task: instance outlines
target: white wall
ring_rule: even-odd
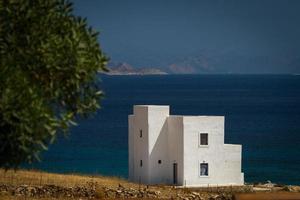
[[[169,106],[148,106],[142,105],[140,106],[134,106],[134,114],[129,116],[129,133],[128,137],[129,153],[129,180],[136,182],[141,182],[147,184],[173,183],[173,162],[177,163],[178,167],[178,185],[197,186],[206,185],[224,185],[243,184],[243,173],[241,173],[241,145],[232,145],[224,144],[224,116],[169,116]],[[204,177],[200,176],[200,165],[203,161],[209,164],[209,177]],[[199,133],[208,133],[208,146],[199,146]],[[140,129],[143,129],[143,135],[140,139]],[[140,168],[140,160],[143,160],[143,166]],[[158,160],[161,160],[162,164],[158,164]]]
[[[133,152],[133,164],[131,159],[131,166],[129,163],[129,169],[133,169],[133,178],[132,178],[134,182],[148,183],[149,179],[149,148],[148,128],[149,130],[148,123],[148,107],[146,106],[134,106],[134,109],[133,120],[129,121],[129,123],[133,121],[133,125],[129,125],[133,131],[132,136],[128,136],[133,140],[133,150],[130,151]],[[140,164],[140,160],[142,160],[143,164],[141,168]],[[142,130],[142,137],[140,137],[140,130]],[[131,156],[128,157],[131,158]]]
[[[241,145],[225,144],[224,145],[224,170],[225,168],[224,179],[228,181],[226,182],[229,183],[244,184],[244,174],[242,173],[237,173],[242,171],[242,167],[241,163],[242,157],[241,155],[242,151],[242,147]]]
[[[184,179],[187,185],[193,186],[194,185],[228,185],[243,184],[241,172],[241,152],[240,145],[224,145],[224,116],[197,116],[195,117],[184,117]],[[199,146],[199,133],[208,133],[208,146]],[[208,163],[209,169],[209,176],[200,176],[200,163],[204,163]]]
[[[167,183],[168,175],[167,176],[168,168],[167,170],[168,164],[168,152],[166,146],[168,143],[167,139],[168,128],[167,119],[169,115],[169,106],[148,106],[148,113],[149,135],[149,184]],[[161,164],[158,163],[158,160],[161,160]]]
[[[173,184],[173,163],[177,163],[178,167],[178,185],[182,185],[184,184],[183,171],[184,173],[183,156],[183,145],[184,141],[183,134],[183,117],[181,116],[170,116],[168,119],[168,152],[169,156],[168,173],[168,178],[169,176],[168,182],[169,184]]]
[[[133,137],[134,131],[134,115],[129,115],[128,118],[128,176],[130,181],[134,181],[134,135]]]
[[[133,115],[129,116],[129,134],[128,138],[129,152],[129,179],[135,182],[141,181],[143,183],[150,184],[163,183],[167,183],[168,177],[167,169],[168,165],[167,136],[167,119],[169,115],[169,106],[147,106],[139,105],[134,107],[134,111]],[[143,131],[142,137],[140,137],[140,129],[144,130]],[[143,166],[140,168],[140,160],[144,161],[143,162]],[[162,164],[158,164],[158,160],[162,160]]]

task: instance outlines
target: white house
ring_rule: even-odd
[[[168,184],[192,186],[223,185],[242,185],[244,182],[244,176],[241,170],[241,145],[224,144],[224,116],[191,116],[169,115],[169,106],[141,105],[135,105],[133,115],[129,115],[129,133],[128,137],[129,147],[129,180],[146,184]]]

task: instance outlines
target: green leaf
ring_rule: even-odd
[[[69,123],[74,126],[77,126],[77,123],[75,121],[69,120]]]
[[[103,93],[98,87],[96,74],[106,70],[107,58],[103,53],[98,42],[99,33],[88,26],[86,18],[78,17],[73,14],[73,6],[70,1],[62,0],[40,0],[32,2],[27,0],[13,0],[4,2],[0,1],[0,56],[0,132],[6,134],[1,134],[0,158],[0,167],[16,167],[23,163],[38,161],[40,152],[47,150],[48,144],[54,142],[57,134],[68,132],[70,126],[76,125],[75,119],[91,115],[99,107],[99,99],[103,97]]]

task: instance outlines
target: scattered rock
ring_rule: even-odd
[[[260,192],[271,191],[271,188],[261,187],[253,187],[253,191],[256,192]]]
[[[275,184],[273,184],[269,179],[266,184],[263,184],[264,187],[273,188]]]
[[[108,198],[113,199],[118,198],[122,199],[139,198],[155,199],[160,198],[172,198],[178,200],[224,200],[230,200],[233,198],[233,194],[238,191],[245,192],[244,187],[238,190],[221,190],[220,189],[215,192],[211,192],[196,190],[182,190],[178,189],[175,195],[174,189],[170,189],[170,191],[163,190],[163,192],[159,191],[158,188],[152,187],[144,187],[139,189],[129,188],[124,187],[120,184],[115,188],[106,187],[100,186],[95,182],[90,182],[83,186],[65,187],[53,185],[44,185],[40,186],[24,185],[13,186],[13,185],[0,184],[0,194],[4,194],[18,196],[23,196],[30,197],[27,199],[36,198],[55,198],[66,197],[72,199],[104,199]],[[278,185],[271,187],[264,184],[254,186],[253,188],[251,185],[251,192],[256,191],[260,192],[263,191],[276,191],[278,187],[282,191],[283,190],[291,192],[300,192],[300,186],[287,186],[279,187]],[[167,196],[168,194],[173,196]],[[272,185],[268,183],[266,184]]]
[[[300,186],[294,186],[288,185],[290,186],[284,186],[282,190],[292,192],[300,192]]]

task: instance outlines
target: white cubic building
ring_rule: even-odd
[[[226,185],[242,185],[244,182],[244,176],[241,170],[241,145],[224,144],[224,116],[182,116],[169,114],[169,106],[139,105],[135,105],[133,115],[129,115],[129,132],[128,136],[129,148],[129,180],[146,184],[169,184],[191,186]]]

